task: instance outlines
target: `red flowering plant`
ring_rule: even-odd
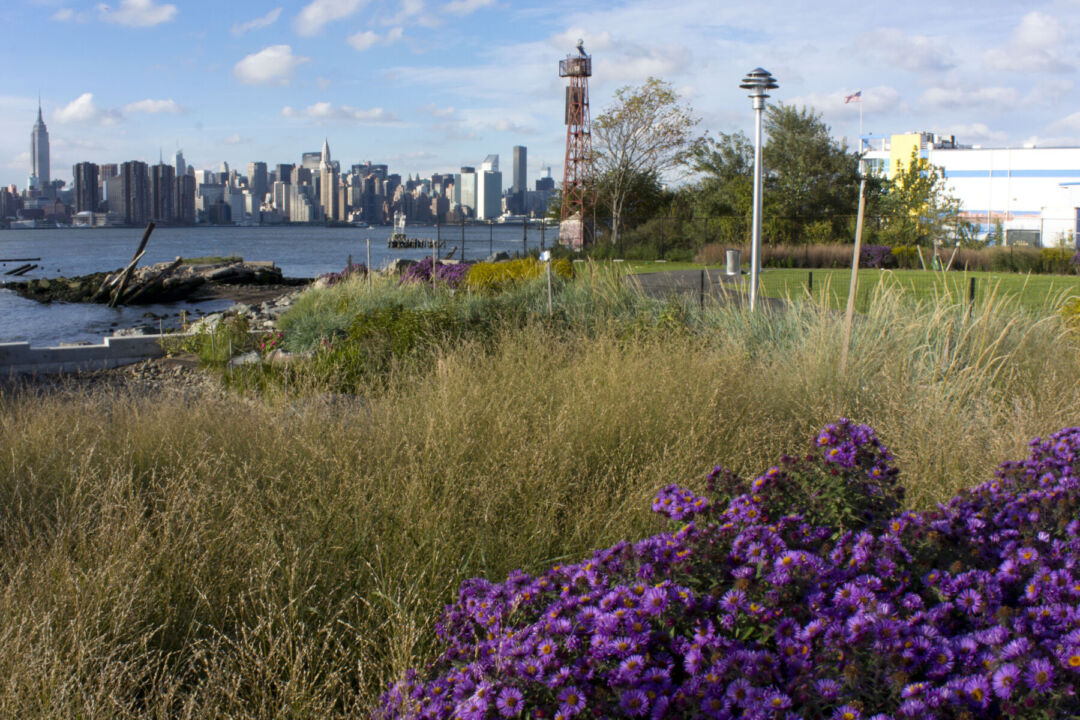
[[[902,718],[1060,718],[1080,714],[1076,686],[1080,676],[1080,480],[1080,429],[1068,429],[1035,443],[1028,461],[1003,464],[996,479],[927,513],[897,513],[901,495],[891,457],[869,428],[842,420],[816,436],[811,454],[781,462],[748,483],[719,468],[709,474],[705,496],[671,485],[658,492],[652,507],[676,523],[667,533],[601,550],[582,562],[553,568],[538,576],[515,571],[502,583],[468,580],[437,626],[446,651],[423,672],[412,671],[387,691],[376,716],[384,718],[544,718],[599,717],[896,720]]]

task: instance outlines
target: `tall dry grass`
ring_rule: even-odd
[[[695,485],[715,463],[755,473],[787,450],[800,450],[818,426],[843,415],[873,424],[898,457],[912,505],[925,505],[987,477],[999,460],[1023,456],[1027,439],[1076,422],[1080,398],[1080,359],[1057,318],[1038,319],[1001,300],[969,312],[946,299],[914,308],[882,289],[871,313],[856,322],[850,373],[837,371],[842,317],[809,304],[775,315],[668,300],[658,323],[594,325],[579,333],[535,323],[502,331],[493,342],[449,345],[393,381],[360,388],[357,396],[187,400],[113,394],[4,396],[0,403],[0,717],[317,718],[362,716],[387,681],[432,655],[432,623],[461,580],[477,574],[500,579],[513,567],[536,569],[658,528],[647,510],[652,492],[669,481]],[[622,302],[621,289],[612,285],[597,302]]]

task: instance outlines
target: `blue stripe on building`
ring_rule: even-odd
[[[945,171],[945,178],[1057,178],[1080,178],[1080,170],[1003,170],[963,170]]]

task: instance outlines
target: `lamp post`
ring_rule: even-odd
[[[767,71],[759,67],[751,71],[743,80],[739,87],[750,91],[749,95],[752,99],[756,117],[752,229],[750,311],[755,308],[760,268],[760,260],[762,199],[762,112],[765,106],[765,101],[769,96],[766,91],[778,88],[775,78]]]

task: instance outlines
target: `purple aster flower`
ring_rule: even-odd
[[[989,684],[984,676],[979,675],[968,677],[963,684],[963,691],[967,699],[980,708],[985,708],[989,705],[990,699]]]
[[[623,693],[620,700],[620,706],[630,717],[636,717],[644,715],[648,712],[649,704],[649,699],[645,692],[638,690],[630,690]]]
[[[861,720],[862,716],[860,712],[855,708],[849,705],[844,705],[836,709],[836,710],[832,716],[832,720]]]
[[[558,696],[558,701],[560,704],[560,710],[565,713],[568,717],[578,714],[584,708],[586,703],[583,695],[577,687],[572,686],[568,686],[561,691]]]
[[[1019,680],[1019,670],[1013,663],[1006,663],[998,668],[994,673],[992,677],[992,687],[995,695],[1003,699],[1008,699],[1012,693]]]
[[[520,712],[523,706],[523,695],[519,689],[511,687],[505,687],[499,693],[496,702],[496,706],[501,716],[507,718],[511,718],[517,716]]]
[[[1052,664],[1046,659],[1039,658],[1032,661],[1029,665],[1025,675],[1025,680],[1028,686],[1033,690],[1037,692],[1045,692],[1050,690],[1052,685],[1054,674],[1054,670]]]

